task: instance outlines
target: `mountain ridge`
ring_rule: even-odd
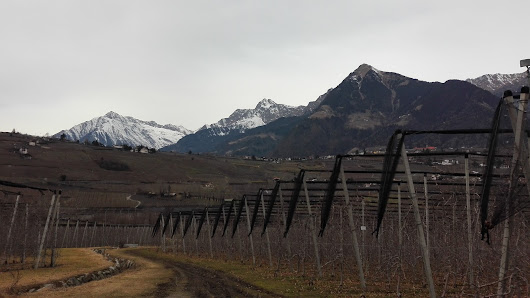
[[[111,111],[104,115],[78,124],[69,129],[58,132],[54,137],[60,137],[63,133],[69,140],[82,142],[86,141],[90,142],[95,141],[105,146],[122,145],[126,144],[132,146],[137,146],[141,145],[157,149],[175,143],[184,136],[193,132],[185,127],[171,124],[161,125],[153,121],[145,121],[134,118],[130,116],[123,116],[115,112]]]

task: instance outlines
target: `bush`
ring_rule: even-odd
[[[103,160],[96,161],[96,162],[99,166],[100,167],[107,170],[116,171],[130,171],[130,169],[128,165],[122,162],[105,160],[101,159]]]

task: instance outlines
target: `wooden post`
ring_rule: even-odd
[[[35,258],[34,269],[37,269],[40,263],[42,250],[44,245],[49,224],[52,213],[52,209],[53,209],[56,197],[55,193],[52,197],[50,206],[47,218],[41,239],[36,259]]]
[[[409,190],[409,194],[412,200],[415,222],[418,234],[418,240],[420,244],[422,253],[425,274],[429,288],[430,297],[432,298],[436,297],[436,295],[430,262],[430,255],[427,246],[423,229],[423,225],[421,219],[418,203],[412,177],[412,176],[405,147],[404,144],[401,150],[402,158],[407,178],[407,182]]]
[[[7,237],[4,252],[5,260],[6,264],[8,262],[9,254],[8,250],[13,226],[17,211],[19,202],[20,195],[17,195],[11,220],[10,226],[9,228]]]
[[[252,234],[249,232],[251,232],[251,228],[249,210],[248,205],[246,197],[244,199],[246,217],[247,219],[247,223],[249,235],[249,239],[251,248],[252,258],[252,262],[254,266],[256,265],[256,261],[254,249]]]
[[[322,277],[322,272],[319,252],[318,245],[318,240],[315,227],[315,219],[313,215],[311,210],[311,206],[307,186],[305,179],[304,178],[303,183],[304,190],[308,212],[309,217],[310,229],[312,236],[314,247],[315,256],[318,275],[320,277]]]
[[[269,234],[267,228],[265,230],[266,237],[266,241],[268,254],[270,267],[273,268],[272,256],[270,242]],[[261,192],[261,196],[262,210],[264,218],[266,217],[265,205],[263,196],[263,192]]]
[[[362,261],[361,257],[357,238],[356,227],[354,223],[353,212],[353,207],[350,201],[348,188],[347,187],[346,177],[345,176],[343,167],[341,164],[340,170],[343,192],[345,199],[346,204],[348,207],[348,218],[352,236],[354,252],[358,269],[358,275],[361,286],[364,292],[366,288],[366,284],[364,276]]]

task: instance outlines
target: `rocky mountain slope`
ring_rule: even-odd
[[[63,130],[53,136],[58,137],[65,133],[66,138],[73,141],[79,140],[80,142],[97,140],[101,144],[108,146],[126,144],[132,146],[142,145],[151,148],[159,149],[170,144],[174,144],[183,137],[193,132],[181,126],[169,125],[161,125],[153,121],[144,121],[128,116],[123,116],[111,111],[103,116],[94,118],[93,119],[79,124],[67,130]]]
[[[525,72],[521,73],[509,74],[488,74],[472,79],[467,79],[466,81],[471,83],[485,90],[486,90],[501,98],[505,90],[511,90],[514,92],[519,92],[522,86],[528,85],[528,81]]]
[[[361,149],[373,146],[385,146],[391,134],[397,129],[433,130],[444,129],[484,128],[489,126],[498,98],[490,93],[468,82],[453,80],[442,83],[430,83],[407,77],[394,73],[377,70],[369,65],[363,64],[348,76],[337,86],[321,96],[320,104],[310,112],[299,116],[277,120],[260,127],[247,130],[243,133],[233,132],[221,138],[214,139],[200,132],[195,134],[196,142],[186,142],[191,136],[182,139],[176,144],[177,151],[210,152],[217,154],[287,156],[329,155],[348,153],[355,148]],[[480,142],[488,138],[482,137],[464,138],[460,136],[443,137],[431,136],[411,137],[407,142],[408,146],[425,145],[453,147]]]
[[[322,101],[325,95],[312,102],[307,106],[299,106],[295,107],[276,103],[270,99],[264,99],[259,102],[254,109],[238,109],[232,113],[229,117],[221,119],[216,123],[201,127],[196,133],[188,135],[182,139],[176,144],[162,148],[163,151],[191,152],[216,152],[216,146],[241,134],[251,129],[265,125],[281,118],[301,116],[310,112]]]

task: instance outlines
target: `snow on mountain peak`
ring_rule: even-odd
[[[55,135],[57,137],[64,133],[68,139],[75,141],[76,140],[82,142],[86,141],[90,142],[96,140],[101,144],[107,146],[127,144],[133,146],[141,145],[158,149],[168,145],[176,143],[181,138],[191,133],[191,131],[181,126],[177,126],[169,124],[163,126],[153,121],[143,121],[129,116],[125,117],[115,112],[111,111],[103,116],[94,118],[90,120],[77,125],[67,130],[63,130]]]
[[[110,111],[103,116],[109,118],[113,119],[116,118],[121,118],[122,116],[115,112],[111,111]]]
[[[228,118],[224,118],[213,124],[204,126],[198,130],[209,129],[216,135],[223,135],[228,133],[233,130],[236,130],[240,132],[267,124],[282,117],[295,116],[301,116],[304,112],[304,107],[302,106],[294,107],[281,104],[278,104],[271,99],[263,99],[256,105],[255,109],[236,109]]]

